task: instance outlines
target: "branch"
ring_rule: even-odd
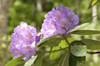
[[[63,36],[67,44],[70,46],[70,45],[69,41],[68,41],[66,36],[64,34]]]
[[[67,39],[66,35],[63,35],[64,38],[66,42],[69,46],[68,48],[69,48],[70,51],[71,46],[68,40]]]
[[[98,52],[86,52],[89,54],[99,54],[100,52],[100,51],[96,51]]]

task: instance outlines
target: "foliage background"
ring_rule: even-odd
[[[72,10],[77,14],[79,15],[80,20],[80,24],[87,22],[91,23],[90,24],[80,29],[93,29],[100,30],[100,15],[99,17],[100,11],[99,4],[95,5],[97,6],[97,18],[98,18],[97,20],[93,22],[91,16],[92,18],[92,8],[90,9],[88,9],[89,5],[91,0],[40,0],[42,5],[41,8],[43,9],[39,11],[39,7],[38,9],[37,4],[39,0],[14,0],[9,9],[8,18],[8,23],[9,29],[8,27],[8,32],[7,36],[5,36],[2,38],[0,38],[1,39],[6,42],[2,42],[0,48],[0,66],[4,66],[7,62],[13,58],[13,55],[9,52],[9,48],[10,36],[13,31],[14,28],[18,25],[19,25],[21,21],[27,22],[28,24],[37,28],[37,32],[39,32],[41,28],[41,26],[43,22],[45,14],[53,8],[53,7],[57,7],[58,5],[62,5],[68,7]],[[87,66],[100,66],[100,55],[91,55],[87,54]],[[45,65],[52,66],[56,66],[57,64],[59,59],[60,61],[61,57],[58,56],[58,58],[56,60],[50,61],[49,57],[47,56],[49,55],[45,56],[42,60],[43,60],[43,66],[47,66]],[[100,41],[100,35],[90,36],[85,36],[73,35],[73,38],[79,40],[83,38],[87,38],[87,39],[89,38],[96,39]],[[95,26],[95,27],[92,26],[96,25]],[[57,63],[55,63],[56,61]],[[53,65],[50,65],[51,64]]]

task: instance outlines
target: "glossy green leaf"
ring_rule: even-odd
[[[57,46],[53,47],[52,51],[57,50],[59,50],[61,47],[62,49],[68,47],[68,45],[64,39],[60,41],[62,42],[59,43],[59,46]],[[50,59],[53,60],[54,60],[59,56],[59,52],[52,52],[50,55]],[[73,40],[74,41],[72,37],[67,37],[67,39],[69,42],[70,44]],[[67,50],[67,49],[66,48],[66,50]]]
[[[60,47],[63,48],[68,47],[68,45],[64,39],[62,40],[61,41],[59,44]],[[70,43],[74,41],[72,37],[67,37],[67,39],[69,42]]]
[[[68,47],[68,45],[65,40],[61,40],[61,42],[59,44],[60,47],[63,48]]]
[[[69,66],[69,59],[70,55],[69,51],[67,51],[64,58],[62,63],[61,66]]]
[[[70,51],[73,55],[79,57],[86,56],[87,51],[86,53],[87,50],[86,45],[85,45],[80,41],[76,41],[72,42],[72,43]]]
[[[89,23],[86,23],[79,25],[73,29],[70,30],[66,33],[69,33],[80,29],[81,28],[85,27],[85,26],[89,25]]]
[[[99,0],[92,0],[90,3],[89,8],[93,7],[98,1]]]
[[[8,62],[5,66],[23,66],[25,62],[22,58],[24,56],[19,56],[21,57],[18,57]]]
[[[72,34],[85,35],[91,35],[96,34],[100,34],[100,31],[92,30],[77,30],[70,33],[72,33]]]
[[[43,39],[38,43],[37,44],[38,47],[45,46],[45,45],[52,46],[57,46],[63,38],[61,38],[63,37],[59,35],[56,35]]]
[[[55,60],[59,55],[59,51],[55,52],[52,52],[50,55],[50,60]],[[52,51],[60,49],[60,46],[55,46],[57,47],[53,47],[52,50]]]
[[[61,66],[65,57],[66,54],[65,53],[61,55],[61,60],[60,58],[58,66]]]
[[[23,65],[26,66],[32,66],[32,65],[36,59],[38,57],[36,56],[35,56],[31,58]]]
[[[42,57],[40,55],[35,62],[34,66],[42,66]]]
[[[69,64],[69,66],[86,66],[85,60],[86,62],[85,57],[86,56],[81,57],[77,57],[70,53]]]
[[[75,40],[71,37],[67,37],[68,42],[70,43],[74,41]]]
[[[96,50],[100,50],[100,41],[88,39],[83,39],[82,41],[87,47],[87,49]]]

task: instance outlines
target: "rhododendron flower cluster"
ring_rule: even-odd
[[[68,35],[67,32],[72,29],[76,27],[77,26],[79,21],[79,17],[71,10],[67,7],[65,7],[61,5],[60,5],[56,8],[54,8],[49,12],[45,15],[45,19],[43,24],[42,25],[41,33],[43,34],[43,38],[49,37],[55,35],[62,34],[60,35],[64,34],[62,35]],[[34,45],[40,41],[40,36],[42,35],[38,35],[36,31],[36,28],[32,27],[28,25],[26,25],[28,24],[24,22],[20,22],[22,23],[14,29],[14,33],[12,33],[11,37],[10,48],[10,52],[14,54],[14,58],[19,57],[19,56],[23,55],[23,60],[27,61],[28,59],[35,55],[36,46]]]
[[[65,34],[68,35],[65,33],[71,29],[75,28],[78,24],[79,20],[79,17],[78,16],[74,14],[74,12],[67,7],[65,7],[61,5],[60,5],[56,8],[54,8],[49,12],[45,15],[45,19],[43,24],[42,25],[41,33],[44,35],[44,38],[54,35],[61,34]]]
[[[24,22],[20,22],[22,23],[14,29],[14,33],[12,33],[11,37],[10,48],[10,52],[14,54],[14,58],[18,57],[22,55],[23,55],[23,59],[26,61],[27,60],[31,57],[35,55],[35,51],[36,49],[35,44],[40,41],[40,34],[39,36],[36,32],[36,28],[32,27],[28,25],[26,25],[28,24]]]

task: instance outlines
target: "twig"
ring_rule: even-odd
[[[70,44],[65,35],[63,35],[64,38],[67,44],[70,46]]]
[[[86,52],[89,54],[99,54],[100,52],[100,51],[96,51],[98,52]]]

